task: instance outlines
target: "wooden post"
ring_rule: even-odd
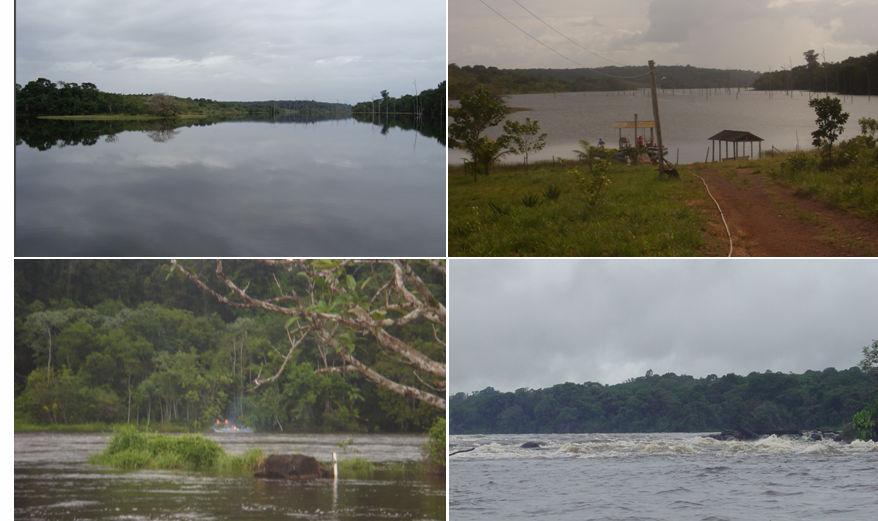
[[[715,140],[711,140],[711,158],[712,162],[715,162],[716,161],[715,150]]]
[[[762,156],[761,145],[761,141],[760,141],[758,146],[759,148],[759,157],[761,160]]]
[[[637,131],[638,127],[638,114],[634,113],[634,143],[636,148],[637,146],[637,139],[638,133]]]
[[[658,148],[658,157],[659,173],[664,174],[664,160],[663,155],[664,153],[660,121],[658,103],[658,99],[656,87],[655,70],[655,64],[653,60],[649,60],[650,76],[651,81],[652,101]]]

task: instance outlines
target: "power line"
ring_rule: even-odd
[[[612,78],[616,79],[625,80],[641,78],[649,75],[649,72],[631,76],[619,76],[603,72],[597,69],[591,68],[582,63],[567,56],[530,33],[514,22],[495,9],[483,0],[479,0],[482,4],[508,23],[530,38],[562,58],[580,67],[587,69],[592,72]]]
[[[547,27],[581,49],[599,58],[618,66],[625,66],[624,64],[615,61],[589,49],[556,28],[539,16],[517,0],[513,0],[516,4]]]

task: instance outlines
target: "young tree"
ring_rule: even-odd
[[[870,372],[875,373],[878,377],[878,340],[874,340],[871,346],[865,346],[862,348],[863,358],[859,365],[862,370],[866,372]]]
[[[545,147],[547,134],[545,133],[540,133],[540,127],[538,121],[526,118],[525,122],[519,122],[509,119],[504,124],[504,133],[508,138],[507,150],[511,153],[524,156],[524,165],[528,166],[529,153],[541,150]]]
[[[844,125],[847,121],[849,117],[848,113],[842,111],[841,101],[837,98],[831,98],[827,96],[822,98],[814,98],[809,101],[809,105],[814,109],[817,116],[816,123],[818,127],[812,134],[813,140],[812,142],[815,147],[823,147],[828,153],[828,160],[831,164],[832,158],[832,145],[844,131]]]
[[[499,156],[508,138],[504,135],[495,140],[481,134],[489,128],[498,125],[509,112],[502,98],[480,87],[460,98],[460,107],[449,109],[449,116],[454,120],[449,126],[450,146],[467,150],[476,169],[476,173],[480,172],[487,175],[492,165]]]

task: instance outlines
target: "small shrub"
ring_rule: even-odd
[[[549,185],[546,189],[544,193],[545,198],[549,200],[557,200],[561,194],[561,190],[557,186],[553,184],[554,185]]]
[[[782,161],[780,167],[782,172],[792,174],[800,173],[817,165],[813,155],[805,152],[798,152],[791,155],[786,160]]]
[[[535,207],[540,203],[540,199],[538,195],[532,194],[528,194],[521,198],[521,203],[526,207],[530,208]]]
[[[607,174],[609,167],[609,163],[605,160],[596,160],[590,164],[590,173],[583,172],[578,168],[574,168],[569,171],[574,177],[580,193],[584,195],[587,208],[592,208],[598,205],[601,200],[606,188],[609,184],[610,180]]]
[[[853,416],[853,424],[857,439],[865,441],[872,439],[873,431],[875,428],[875,420],[873,417],[872,410],[868,408],[864,408]]]
[[[444,418],[438,418],[431,428],[428,435],[428,440],[424,447],[427,462],[431,470],[435,472],[444,472],[445,468],[446,454],[446,422]]]

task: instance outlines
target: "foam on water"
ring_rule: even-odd
[[[475,450],[453,456],[460,459],[545,458],[607,458],[653,456],[678,456],[712,454],[724,455],[747,454],[820,454],[824,455],[878,452],[878,443],[858,441],[848,444],[827,440],[813,441],[798,437],[773,435],[753,441],[721,441],[697,434],[674,435],[667,437],[645,434],[641,435],[633,434],[616,435],[598,434],[576,435],[540,435],[495,437],[475,436],[451,436],[451,450],[475,446]],[[519,446],[526,440],[538,440],[542,446],[537,449],[526,449]]]

